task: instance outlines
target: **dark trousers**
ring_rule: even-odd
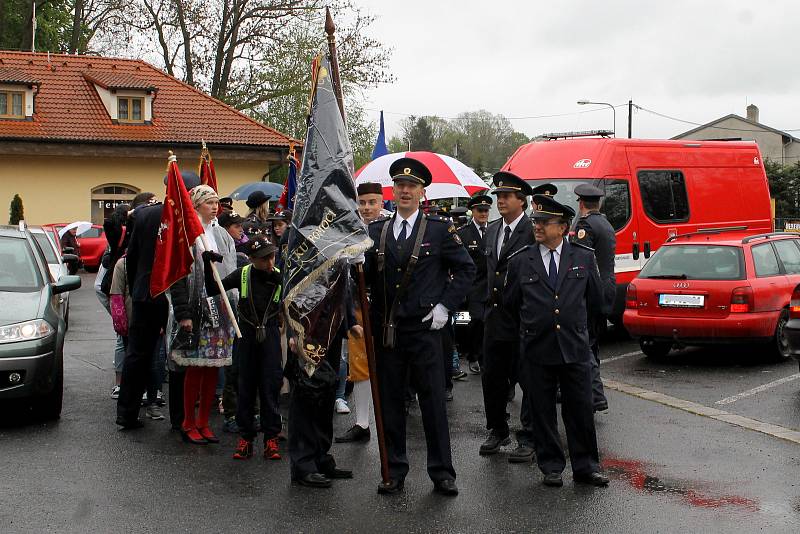
[[[443,370],[444,374],[443,378],[444,388],[449,391],[453,389],[453,383],[452,379],[453,373],[453,360],[454,338],[453,326],[451,320],[449,319],[447,324],[439,330],[441,336],[442,356]]]
[[[554,472],[561,473],[567,465],[559,434],[556,407],[556,393],[559,383],[561,391],[561,408],[573,474],[586,474],[599,470],[599,456],[594,421],[591,388],[591,365],[589,361],[577,363],[554,365],[540,365],[532,361],[529,355],[523,355],[521,362],[521,379],[531,394],[531,403],[534,431],[536,436],[535,445],[537,463],[541,471],[546,474]]]
[[[509,388],[514,386],[517,381],[519,362],[519,340],[496,340],[488,332],[484,339],[484,360],[482,365],[481,374],[486,420],[486,428],[503,437],[509,434],[509,426],[506,417],[506,410]],[[521,406],[521,421],[522,429],[518,434],[518,439],[521,445],[532,446],[533,433],[532,422],[530,414],[529,395],[527,388],[523,387],[523,394]]]
[[[431,479],[435,481],[448,479],[455,480],[456,474],[452,464],[449,432],[443,384],[442,345],[441,332],[426,330],[410,332],[398,332],[395,349],[382,347],[380,337],[375,337],[375,345],[378,352],[377,363],[377,372],[380,391],[390,474],[390,478],[402,480],[407,476],[409,465],[406,450],[406,428],[405,399],[407,388],[406,376],[410,381],[410,385],[416,390],[427,444],[427,471]]]
[[[177,370],[169,370],[169,381],[168,402],[170,422],[172,428],[176,430],[180,429],[184,418],[184,391],[185,367],[177,367]]]
[[[335,381],[319,400],[311,400],[297,393],[297,384],[293,384],[289,407],[288,440],[292,479],[297,479],[312,473],[327,473],[335,469],[336,463],[330,452],[333,436],[333,415],[335,400],[336,384]],[[328,349],[327,360],[337,375],[340,364],[342,339],[337,334]],[[290,353],[288,358],[298,358]]]
[[[129,330],[127,352],[121,375],[120,393],[117,405],[117,416],[130,422],[138,418],[141,400],[151,376],[152,364],[155,350],[162,330],[166,325],[168,310],[167,299],[163,296],[151,302],[133,302]]]
[[[267,327],[265,340],[261,342],[256,341],[256,332],[253,327],[241,322],[242,338],[237,341],[236,350],[239,369],[238,378],[238,399],[236,417],[242,439],[253,440],[257,433],[254,420],[256,400],[258,398],[261,408],[261,426],[265,441],[278,436],[281,429],[281,419],[279,405],[279,398],[283,375],[281,358],[280,333],[277,326]]]
[[[482,367],[483,363],[484,321],[473,317],[469,324],[469,333],[467,334],[467,338],[469,345],[468,359],[471,363],[477,361]]]
[[[239,382],[239,356],[238,345],[241,341],[235,337],[232,356],[232,365],[224,367],[224,385],[222,395],[223,414],[226,419],[231,417],[236,416],[238,410],[237,406]]]
[[[599,337],[601,332],[605,331],[606,321],[606,316],[600,315],[589,321],[589,333],[591,348],[593,354],[592,365],[592,393],[594,406],[607,403],[604,391],[602,380],[600,376],[600,356]]]

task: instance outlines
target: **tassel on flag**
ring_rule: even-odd
[[[203,234],[204,230],[194,209],[179,170],[176,158],[170,151],[167,172],[167,191],[163,206],[156,245],[150,284],[150,295],[155,297],[166,291],[176,282],[190,273],[193,260],[191,248],[198,236]]]
[[[201,180],[201,184],[208,185],[216,192],[218,192],[218,183],[212,159],[206,144],[203,140],[198,174]]]

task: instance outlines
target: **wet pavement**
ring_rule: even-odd
[[[120,432],[114,424],[114,403],[111,399],[113,338],[109,319],[92,292],[93,276],[84,275],[84,287],[72,296],[71,326],[65,351],[65,399],[63,417],[56,423],[15,422],[6,406],[0,406],[0,532],[253,532],[510,532],[797,532],[800,528],[800,444],[609,389],[610,410],[596,417],[603,466],[612,478],[609,488],[574,486],[567,470],[563,489],[545,488],[534,466],[507,463],[508,447],[494,457],[480,457],[476,452],[484,437],[480,379],[474,375],[455,385],[455,401],[449,404],[451,434],[460,495],[454,499],[435,495],[425,472],[425,448],[419,411],[413,408],[409,417],[409,454],[412,465],[404,494],[390,497],[376,495],[379,472],[376,439],[364,445],[335,444],[333,449],[340,466],[355,469],[355,479],[335,482],[331,490],[312,490],[290,484],[287,460],[235,462],[230,457],[236,436],[221,434],[223,444],[193,448],[182,443],[166,421],[148,421],[142,431]],[[603,346],[603,376],[611,380],[800,431],[800,380],[787,378],[798,372],[797,362],[773,363],[764,361],[764,348],[686,350],[658,363],[639,355],[636,342],[612,335]],[[335,415],[337,434],[352,425],[352,416]],[[715,404],[785,378],[784,382],[722,404]],[[220,431],[221,418],[215,415],[214,427]],[[517,418],[519,399],[511,404]]]

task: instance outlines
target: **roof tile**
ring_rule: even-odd
[[[0,121],[0,139],[28,139],[97,142],[166,143],[170,142],[199,143],[204,140],[210,144],[284,147],[295,141],[287,135],[254,120],[236,110],[140,60],[4,51],[0,51],[0,79],[13,75],[17,83],[40,84],[34,103],[33,121]],[[113,124],[94,87],[93,82],[108,89],[157,90],[153,104],[153,119],[151,124]]]

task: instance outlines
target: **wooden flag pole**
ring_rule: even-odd
[[[382,483],[387,486],[390,482],[390,477],[382,412],[376,361],[369,310],[369,303],[367,295],[364,268],[363,263],[356,266],[358,287],[364,335],[364,340],[367,356],[374,413],[380,460]],[[343,121],[346,122],[334,33],[335,27],[329,8],[326,7],[326,17],[325,28],[328,42],[332,72],[332,80],[337,102]]]

